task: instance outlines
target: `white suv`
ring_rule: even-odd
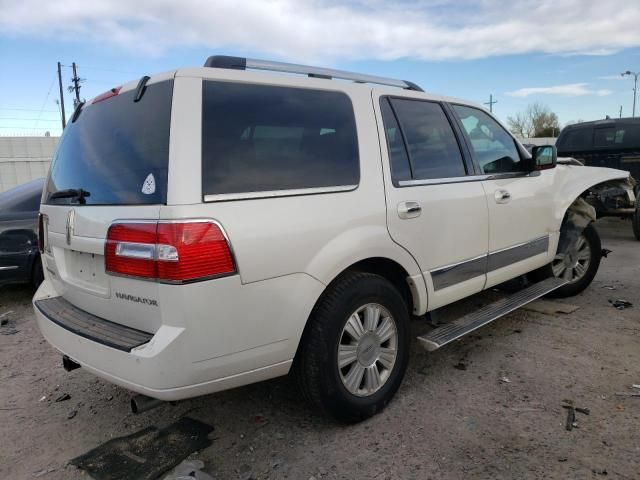
[[[384,408],[399,386],[407,366],[410,319],[509,280],[530,274],[523,291],[418,338],[431,351],[549,291],[561,295],[577,294],[591,282],[600,262],[600,242],[590,223],[593,214],[582,199],[593,185],[627,179],[626,171],[557,164],[554,147],[541,147],[531,156],[487,111],[469,102],[428,94],[410,82],[332,70],[233,57],[210,57],[203,68],[186,68],[144,78],[111,90],[79,107],[65,130],[51,168],[42,198],[40,239],[46,279],[33,298],[37,322],[46,339],[64,354],[67,369],[80,366],[107,380],[157,400],[180,400],[295,372],[307,398],[340,421],[358,421]]]

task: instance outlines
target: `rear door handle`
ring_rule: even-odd
[[[502,204],[507,203],[509,202],[511,198],[511,194],[506,190],[502,189],[495,191],[495,199],[496,203]]]
[[[406,219],[415,218],[420,216],[422,208],[418,202],[412,201],[408,201],[406,202],[402,202],[398,205],[397,209],[398,215],[401,219]]]

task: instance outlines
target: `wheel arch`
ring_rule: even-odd
[[[375,226],[371,225],[362,227],[346,230],[326,244],[310,261],[305,271],[329,287],[342,273],[356,268],[378,274],[388,279],[403,292],[407,286],[411,293],[409,305],[411,313],[418,315],[424,314],[427,310],[428,299],[426,282],[417,262],[411,254],[391,239],[385,225]],[[399,283],[400,271],[404,277],[403,281]]]

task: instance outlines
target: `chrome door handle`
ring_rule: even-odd
[[[406,219],[415,218],[420,216],[422,208],[418,202],[410,201],[405,202],[401,202],[397,208],[398,216],[402,219]]]
[[[495,201],[498,203],[507,203],[509,202],[511,198],[511,194],[506,190],[500,189],[495,192]]]

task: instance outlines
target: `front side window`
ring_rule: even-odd
[[[353,108],[350,100],[344,93],[275,86],[257,85],[212,81],[203,81],[202,169],[202,195],[212,195],[345,186],[356,186],[359,182],[359,166],[357,137]]]
[[[406,140],[413,180],[440,179],[465,176],[466,173],[461,152],[453,130],[441,105],[437,103],[427,101],[392,98],[391,102]]]
[[[471,147],[483,174],[488,174],[518,172],[522,170],[520,163],[520,156],[514,140],[496,121],[483,111],[475,108],[459,105],[452,105],[457,114],[470,141]]]

